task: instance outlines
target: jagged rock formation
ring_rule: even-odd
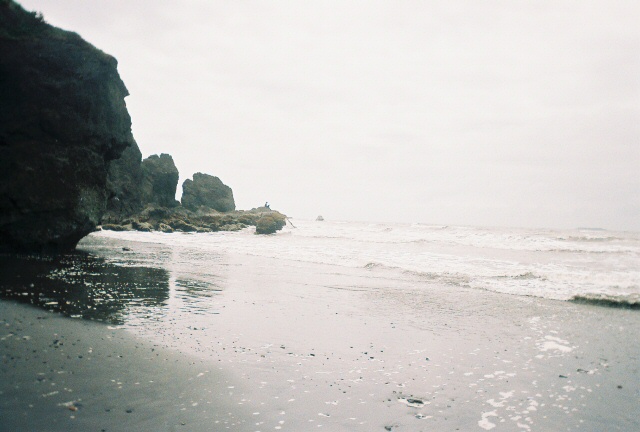
[[[111,163],[108,174],[108,187],[110,194],[107,210],[102,222],[116,222],[138,214],[147,206],[158,207],[175,207],[179,205],[175,198],[179,177],[179,173],[171,156],[167,154],[153,155],[143,160],[139,147],[135,144],[124,151],[121,157]]]
[[[160,155],[152,155],[142,161],[141,167],[142,171],[141,198],[143,205],[155,205],[165,207],[176,207],[179,203],[175,198],[179,176],[179,173],[171,156],[164,153]]]
[[[109,174],[109,182],[112,193],[112,198],[109,203],[109,211],[103,220],[102,229],[121,231],[127,230],[149,231],[153,230],[168,233],[176,231],[205,233],[219,231],[235,231],[251,226],[256,226],[256,233],[272,233],[283,228],[286,223],[286,216],[265,206],[247,211],[236,211],[232,190],[221,182],[219,178],[207,174],[197,173],[193,176],[193,180],[186,180],[183,185],[182,205],[173,199],[178,181],[178,172],[171,157],[165,154],[151,156],[140,163],[137,145],[134,149],[127,149],[121,159],[113,162]],[[140,177],[143,181],[135,183],[133,179]]]
[[[181,202],[183,207],[190,210],[195,211],[203,207],[207,209],[212,209],[221,212],[229,212],[235,210],[235,204],[231,188],[226,185],[217,177],[201,173],[194,173],[193,180],[187,179],[183,184],[183,192]]]
[[[105,209],[107,200],[106,178],[109,163],[134,143],[131,131],[131,121],[123,99],[129,94],[117,71],[117,61],[83,40],[79,35],[50,26],[37,14],[27,12],[13,1],[0,0],[0,251],[60,252],[73,249],[80,239],[95,229]]]

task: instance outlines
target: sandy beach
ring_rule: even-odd
[[[376,268],[353,269],[227,253],[202,255],[190,250],[175,251],[163,245],[88,238],[81,247],[92,255],[81,259],[91,264],[93,276],[79,275],[68,269],[53,277],[38,277],[25,263],[23,271],[13,262],[11,278],[3,266],[0,348],[2,363],[0,385],[0,425],[2,430],[227,430],[250,431],[285,430],[371,431],[486,430],[506,431],[609,430],[633,431],[639,429],[640,395],[640,314],[637,310],[617,309],[459,288],[435,286],[424,281],[376,275]],[[75,296],[76,309],[62,312],[91,319],[73,319],[43,308],[62,310],[63,299],[87,280],[99,287],[80,300]],[[15,303],[36,297],[28,292],[46,289],[47,284],[67,293],[53,299],[38,295],[39,308]],[[119,297],[114,295],[122,286],[138,287]]]

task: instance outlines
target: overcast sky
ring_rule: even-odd
[[[133,133],[144,155],[171,153],[181,174],[180,185],[196,171],[216,175],[232,188],[238,208],[247,209],[267,202],[292,217],[447,224],[544,227],[597,227],[640,231],[640,1],[397,1],[303,1],[19,0],[27,10],[41,11],[49,23],[75,32],[119,60],[118,70],[131,95],[125,99],[133,121]]]

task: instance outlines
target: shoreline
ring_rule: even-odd
[[[176,251],[165,245],[121,241],[85,245],[86,251],[124,263],[108,281],[124,279],[137,286],[149,273],[134,274],[125,269],[153,264],[165,271],[166,284],[158,304],[130,301],[123,310],[125,329],[109,330],[106,324],[89,323],[99,337],[111,333],[159,350],[174,360],[172,377],[189,375],[189,359],[200,365],[214,365],[221,377],[213,383],[226,388],[210,395],[204,386],[192,387],[221,412],[233,414],[218,421],[238,422],[230,430],[306,430],[310,428],[333,431],[420,430],[554,430],[572,428],[587,430],[635,430],[640,426],[635,414],[640,403],[639,347],[634,338],[640,331],[640,315],[635,311],[524,297],[379,277],[371,269],[351,269],[220,252],[203,255],[191,250]],[[210,430],[212,414],[189,410],[190,430]],[[56,326],[76,332],[88,325],[85,321],[57,317]],[[129,367],[151,375],[159,365],[140,360]],[[87,366],[99,372],[110,367],[112,359],[103,356]],[[140,400],[141,408],[158,394],[164,402],[171,393],[156,393],[149,387],[147,401]],[[53,355],[45,339],[31,343]],[[94,414],[93,429],[109,416]],[[3,310],[25,307],[2,301]],[[27,374],[16,378],[29,388]],[[76,414],[90,414],[83,407]],[[159,423],[158,430],[172,430]]]

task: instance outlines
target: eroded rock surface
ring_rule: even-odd
[[[212,209],[221,212],[229,212],[235,210],[235,204],[232,189],[226,185],[217,177],[211,175],[200,173],[194,173],[193,180],[187,179],[183,184],[183,192],[181,200],[182,206],[190,210],[195,211],[203,207],[207,209]]]
[[[110,161],[119,157],[126,148],[132,146],[131,121],[124,100],[128,92],[117,71],[117,60],[95,48],[78,35],[46,24],[41,16],[26,11],[13,1],[0,0],[0,251],[59,252],[73,249],[79,240],[93,230],[100,221],[108,198],[106,179]]]
[[[107,205],[107,213],[104,220],[115,220],[132,215],[142,210],[143,206],[141,192],[141,186],[143,177],[142,166],[142,155],[136,143],[124,150],[120,158],[111,162],[108,173],[107,180],[107,185],[109,192],[109,199]]]
[[[142,173],[141,196],[142,203],[145,205],[151,204],[170,208],[179,205],[175,198],[179,176],[179,173],[171,155],[162,153],[160,156],[156,155],[152,155],[142,161]]]

